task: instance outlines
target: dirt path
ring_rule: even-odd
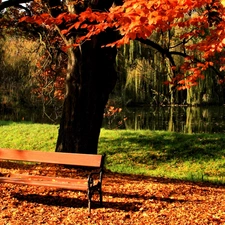
[[[37,225],[41,224],[52,225],[64,225],[99,224],[106,225],[110,224],[115,225],[125,224],[138,225],[149,225],[160,224],[173,225],[177,224],[181,225],[188,224],[204,225],[211,224],[225,224],[225,187],[212,185],[203,185],[194,183],[137,176],[121,176],[120,174],[106,173],[104,179],[103,192],[104,208],[98,208],[98,198],[94,199],[92,213],[90,218],[88,218],[87,207],[87,199],[85,193],[79,192],[57,190],[43,187],[14,185],[8,184],[1,184],[0,199],[0,225]],[[0,173],[11,172],[12,173],[19,170],[27,171],[27,168],[23,166],[15,167],[11,170],[6,164],[0,167]],[[45,168],[45,173],[52,171]]]

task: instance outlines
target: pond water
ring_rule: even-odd
[[[183,107],[179,106],[175,107],[161,107],[155,108],[151,107],[147,108],[125,108],[119,113],[114,114],[110,117],[106,117],[104,118],[102,127],[106,129],[124,129],[137,130],[141,129],[158,130],[172,131],[186,133],[225,133],[225,104],[224,106],[198,107]],[[34,111],[22,109],[24,110],[17,109],[16,112],[4,114],[0,114],[0,120],[5,120],[22,121],[22,120],[35,122],[36,123],[52,123],[52,121],[41,113],[36,110]]]
[[[141,129],[158,130],[172,131],[186,133],[225,133],[225,106],[221,106],[201,107],[169,107],[147,108],[142,108],[124,109],[119,113],[111,117],[105,118],[103,123],[103,127],[107,129],[128,129],[137,130]]]

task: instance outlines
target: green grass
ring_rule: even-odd
[[[225,183],[225,138],[224,134],[184,134],[172,132],[140,130],[141,131],[121,130],[106,130],[102,129],[99,144],[99,153],[107,153],[106,168],[114,172],[119,172],[131,174],[139,174],[157,177],[162,177],[196,181],[206,181],[220,183]],[[0,121],[0,147],[5,148],[25,149],[29,150],[54,151],[58,132],[58,125],[38,124],[34,124],[26,122],[19,123]]]

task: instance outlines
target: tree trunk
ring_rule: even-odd
[[[56,152],[68,152],[93,154],[97,154],[98,141],[102,122],[104,109],[110,93],[116,84],[117,75],[115,70],[116,48],[102,48],[101,46],[108,41],[112,40],[112,31],[108,31],[103,34],[101,34],[91,40],[86,42],[79,48],[74,49],[74,48],[69,49],[68,54],[68,62],[66,84],[66,94],[64,102],[63,110],[56,148]],[[70,41],[73,42],[72,38]]]

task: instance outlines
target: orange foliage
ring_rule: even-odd
[[[175,81],[184,87],[181,88],[185,88],[196,85],[197,80],[203,78],[202,71],[214,66],[212,61],[215,61],[215,55],[220,54],[220,71],[224,70],[225,57],[224,57],[225,35],[225,7],[220,0],[204,0],[200,1],[186,0],[154,0],[150,1],[144,0],[125,0],[121,6],[112,6],[108,12],[101,12],[88,8],[83,12],[78,15],[66,13],[62,13],[58,17],[54,18],[47,14],[37,15],[32,17],[25,17],[20,20],[42,25],[49,26],[56,24],[67,23],[67,27],[61,31],[63,36],[69,34],[72,29],[85,29],[88,31],[84,35],[77,38],[77,43],[73,45],[75,47],[94,36],[106,31],[110,27],[121,34],[121,38],[111,43],[107,43],[106,47],[120,46],[129,43],[130,40],[141,39],[146,40],[151,39],[151,35],[156,32],[164,32],[175,28],[181,30],[180,35],[181,42],[195,38],[194,42],[188,42],[184,45],[186,49],[193,52],[197,50],[201,53],[201,62],[196,62],[194,55],[186,58],[181,68],[182,73],[185,74],[188,70],[188,74],[182,78],[180,76],[176,77]]]

